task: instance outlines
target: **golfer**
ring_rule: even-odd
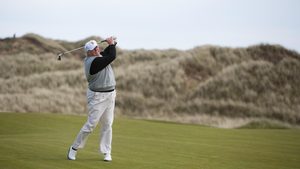
[[[96,41],[92,40],[87,42],[84,47],[86,52],[86,57],[84,60],[84,65],[86,78],[88,82],[87,96],[88,110],[88,115],[87,120],[79,132],[74,142],[69,149],[67,157],[70,160],[75,160],[78,149],[82,148],[84,147],[89,135],[97,125],[100,120],[101,127],[100,146],[100,151],[104,156],[104,161],[112,161],[111,153],[112,133],[112,127],[114,116],[114,112],[116,92],[115,89],[116,83],[114,73],[112,68],[110,64],[115,60],[116,56],[116,43],[112,37],[106,39],[106,42],[110,45],[101,52],[99,47]]]

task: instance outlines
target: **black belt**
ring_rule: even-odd
[[[96,91],[92,90],[90,91],[97,92],[101,92],[105,93],[114,91],[116,89],[110,89],[112,90],[102,91]]]

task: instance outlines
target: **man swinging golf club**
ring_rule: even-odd
[[[116,94],[115,87],[116,83],[113,70],[110,64],[115,60],[116,56],[116,46],[115,38],[111,37],[106,39],[106,42],[110,45],[101,52],[99,47],[96,41],[94,40],[89,41],[85,44],[84,48],[86,52],[86,57],[84,60],[84,65],[86,78],[88,82],[87,96],[88,110],[88,117],[86,122],[81,129],[78,134],[74,142],[69,149],[67,156],[68,160],[75,160],[78,149],[82,148],[84,147],[89,135],[97,125],[100,120],[101,126],[100,151],[104,156],[104,161],[112,161],[111,154],[112,132],[112,127],[114,115],[115,100]]]

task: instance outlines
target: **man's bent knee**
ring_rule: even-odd
[[[92,124],[88,123],[87,124],[86,123],[82,129],[83,132],[88,132],[89,133],[93,132],[94,128],[95,130],[96,124]]]

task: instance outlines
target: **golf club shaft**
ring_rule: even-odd
[[[71,53],[71,52],[82,49],[83,48],[85,47],[83,46],[69,51],[63,52],[63,54]]]
[[[79,50],[84,48],[84,46],[74,49],[70,50],[71,51],[61,52],[64,54],[70,53],[74,51]],[[101,41],[96,43],[102,43],[107,41],[105,40],[103,40]]]
[[[84,48],[84,46],[78,48],[74,49],[73,49],[69,51],[62,52],[58,54],[58,60],[61,60],[61,58],[64,54],[71,53],[71,52],[79,50]],[[99,44],[105,42],[107,42],[107,40],[104,40],[97,42]],[[115,36],[113,39],[116,40]]]

